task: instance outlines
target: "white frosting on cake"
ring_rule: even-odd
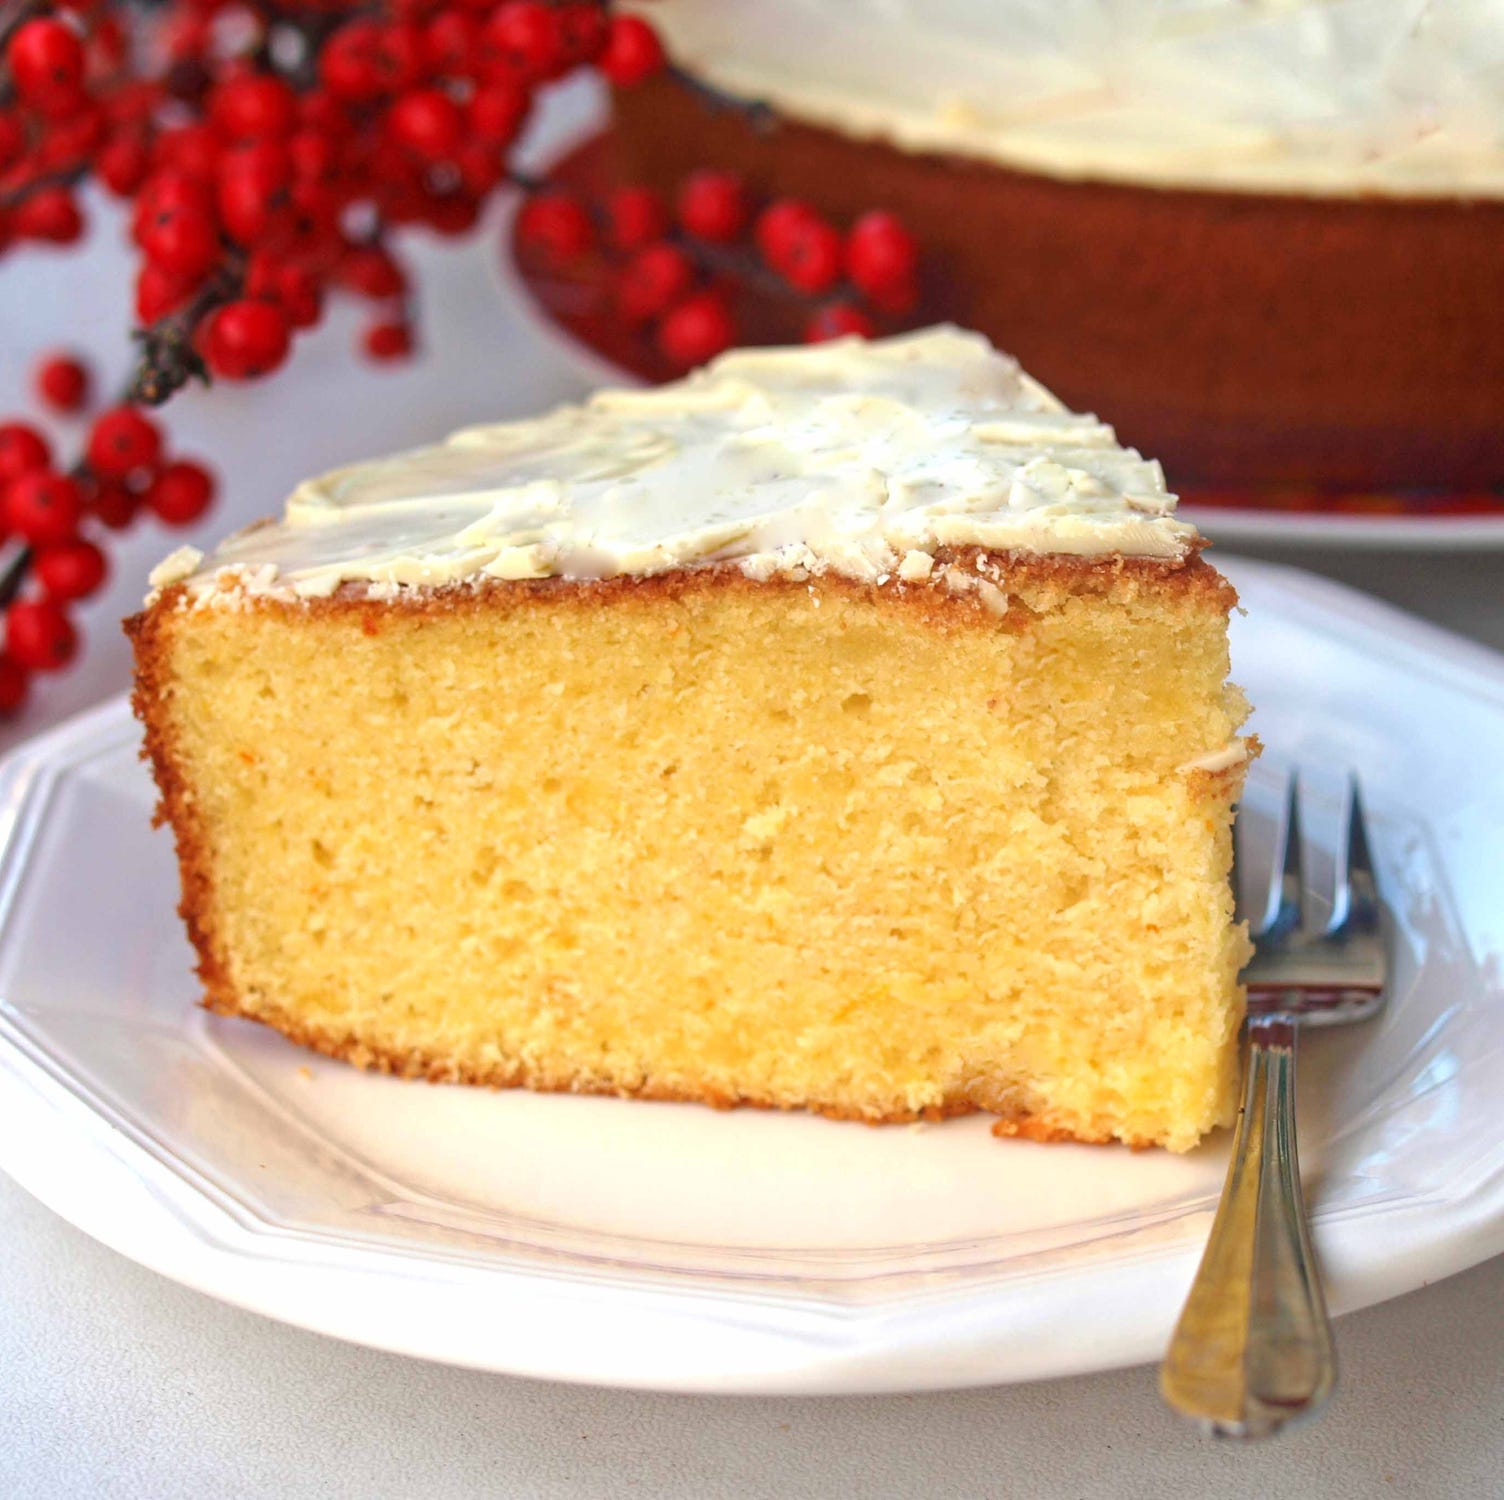
[[[154,589],[187,579],[192,592],[324,597],[345,583],[365,583],[380,592],[485,579],[598,578],[731,562],[756,579],[832,571],[867,580],[928,578],[936,548],[961,547],[1082,555],[1183,556],[1197,533],[1177,519],[1158,464],[1118,445],[1109,426],[1073,413],[976,334],[940,327],[886,340],[732,352],[677,384],[607,391],[537,418],[465,429],[442,444],[339,470],[304,484],[290,497],[283,520],[241,531],[202,559],[185,548],[153,575]]]
[[[1504,196],[1504,7],[1492,0],[744,0],[644,0],[639,9],[663,32],[673,58],[701,78],[797,118],[910,149],[952,152],[1045,174],[1159,185],[1350,195],[1373,192],[1407,196]]]

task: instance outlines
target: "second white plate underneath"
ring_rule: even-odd
[[[1480,551],[1504,550],[1504,504],[1497,514],[1467,515],[1424,514],[1369,514],[1322,511],[1303,512],[1249,507],[1213,507],[1184,503],[1179,513],[1215,542],[1369,550]]]

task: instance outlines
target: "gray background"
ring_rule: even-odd
[[[340,1344],[228,1308],[141,1269],[87,1239],[0,1177],[0,1496],[278,1496],[801,1497],[808,1496],[1490,1496],[1504,1491],[1504,1258],[1338,1324],[1342,1388],[1320,1422],[1256,1448],[1210,1443],[1183,1428],[1158,1404],[1152,1368],[1001,1390],[909,1397],[771,1400],[658,1396],[574,1388],[453,1370]],[[169,422],[181,447],[211,454],[230,479],[226,499],[203,529],[213,534],[273,507],[300,474],[364,453],[421,439],[458,422],[537,408],[579,386],[564,361],[537,357],[537,337],[498,279],[495,227],[466,248],[422,249],[424,315],[433,357],[400,374],[355,368],[348,353],[359,319],[340,309],[274,381],[173,403]],[[60,332],[121,370],[128,273],[110,227],[81,255],[34,253],[6,262],[0,306],[0,411],[15,411],[28,355]],[[1312,568],[1504,649],[1504,615],[1497,593],[1504,555],[1369,554],[1262,549],[1259,555]],[[43,691],[22,721],[0,731],[1,747],[125,686],[128,659],[114,622],[138,600],[145,570],[176,541],[152,527],[112,549],[117,575],[106,597],[86,611],[86,659]],[[58,912],[57,919],[87,926],[87,912]]]

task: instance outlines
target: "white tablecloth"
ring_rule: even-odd
[[[1159,1406],[1152,1368],[1003,1390],[912,1397],[782,1400],[684,1398],[570,1388],[446,1369],[337,1343],[236,1311],[163,1280],[96,1245],[0,1178],[0,1495],[62,1497],[496,1496],[829,1497],[1265,1497],[1497,1495],[1504,1481],[1504,1258],[1339,1324],[1342,1389],[1321,1422],[1256,1449],[1202,1441]],[[228,477],[228,493],[204,530],[215,533],[276,506],[294,479],[323,465],[424,438],[462,421],[539,407],[579,386],[565,362],[537,356],[537,337],[499,283],[494,231],[478,246],[424,250],[423,317],[433,357],[402,373],[359,367],[348,356],[359,318],[341,308],[281,376],[260,386],[186,397],[169,408],[175,443],[212,455]],[[108,234],[85,257],[33,253],[2,268],[0,410],[15,410],[28,356],[44,338],[109,352],[122,370],[125,264]],[[1281,559],[1313,567],[1504,649],[1503,554],[1447,557],[1286,552]],[[115,549],[116,576],[106,597],[87,610],[88,651],[81,665],[45,687],[22,721],[0,731],[0,747],[126,685],[127,652],[113,622],[137,603],[146,568],[172,545],[154,525]],[[58,922],[87,923],[87,911],[58,911]]]

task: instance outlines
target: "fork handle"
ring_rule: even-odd
[[[1331,1331],[1310,1241],[1300,1183],[1295,1131],[1295,1018],[1285,1013],[1250,1016],[1244,1096],[1225,1185],[1204,1254],[1161,1370],[1161,1394],[1174,1409],[1219,1435],[1255,1437],[1270,1435],[1290,1419],[1316,1411],[1330,1394],[1336,1372]]]

